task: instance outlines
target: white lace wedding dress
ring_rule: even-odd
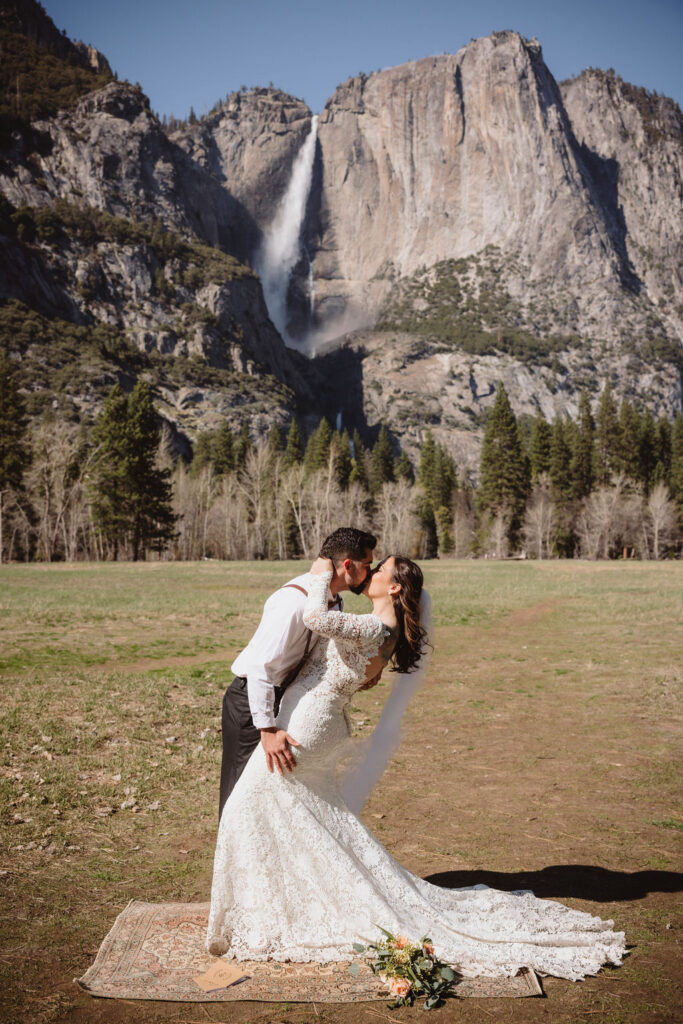
[[[378,616],[327,612],[328,574],[313,577],[303,617],[309,628],[323,635],[306,666],[284,696],[277,723],[302,744],[295,751],[297,766],[291,775],[269,774],[261,747],[256,748],[222,812],[216,849],[207,942],[209,952],[240,960],[337,961],[353,959],[352,942],[371,943],[379,938],[378,925],[415,941],[428,934],[438,955],[466,976],[510,976],[526,965],[539,972],[575,980],[597,972],[604,963],[619,963],[625,949],[624,934],[611,931],[613,923],[531,895],[506,893],[487,888],[448,890],[429,884],[406,870],[393,858],[344,803],[336,778],[337,763],[348,751],[350,731],[347,710],[351,697],[364,680],[366,665],[390,634]]]

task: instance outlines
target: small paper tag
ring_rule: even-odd
[[[198,976],[194,976],[192,980],[205,992],[208,992],[216,989],[228,987],[244,977],[244,972],[242,966],[234,966],[227,962],[219,959],[204,973]]]

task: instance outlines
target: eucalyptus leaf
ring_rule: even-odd
[[[356,962],[352,962],[349,966],[349,970],[350,974],[354,977],[358,977],[360,970],[360,965]]]
[[[355,942],[352,944],[352,948],[357,952],[361,953],[365,952],[365,948],[362,944]]]

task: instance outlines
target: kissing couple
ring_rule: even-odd
[[[214,865],[207,943],[208,952],[226,958],[326,963],[354,959],[354,943],[376,943],[380,927],[414,942],[430,935],[436,956],[464,976],[513,976],[523,967],[575,981],[597,972],[604,963],[618,964],[625,950],[624,934],[612,931],[613,923],[528,893],[506,893],[483,886],[449,890],[428,883],[399,865],[350,808],[339,766],[351,753],[349,704],[356,691],[375,684],[388,662],[399,674],[393,690],[404,687],[423,659],[427,642],[422,569],[401,555],[389,555],[371,569],[376,539],[370,533],[343,527],[327,538],[309,572],[289,582],[267,600],[258,630],[232,666],[236,676],[224,699],[220,819]],[[361,591],[373,604],[368,614],[344,613],[340,594],[346,590]]]

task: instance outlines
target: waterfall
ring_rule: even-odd
[[[306,256],[308,264],[308,287],[309,309],[309,318],[311,323],[312,323],[315,310],[315,281],[312,262],[308,251],[306,248]]]
[[[289,183],[272,221],[264,233],[263,240],[255,259],[256,268],[261,278],[265,301],[271,320],[285,341],[289,344],[293,343],[287,331],[287,294],[291,273],[300,257],[300,237],[311,184],[316,145],[318,115],[312,118],[310,132],[295,159]],[[312,271],[309,260],[309,298],[312,307],[314,297]]]

